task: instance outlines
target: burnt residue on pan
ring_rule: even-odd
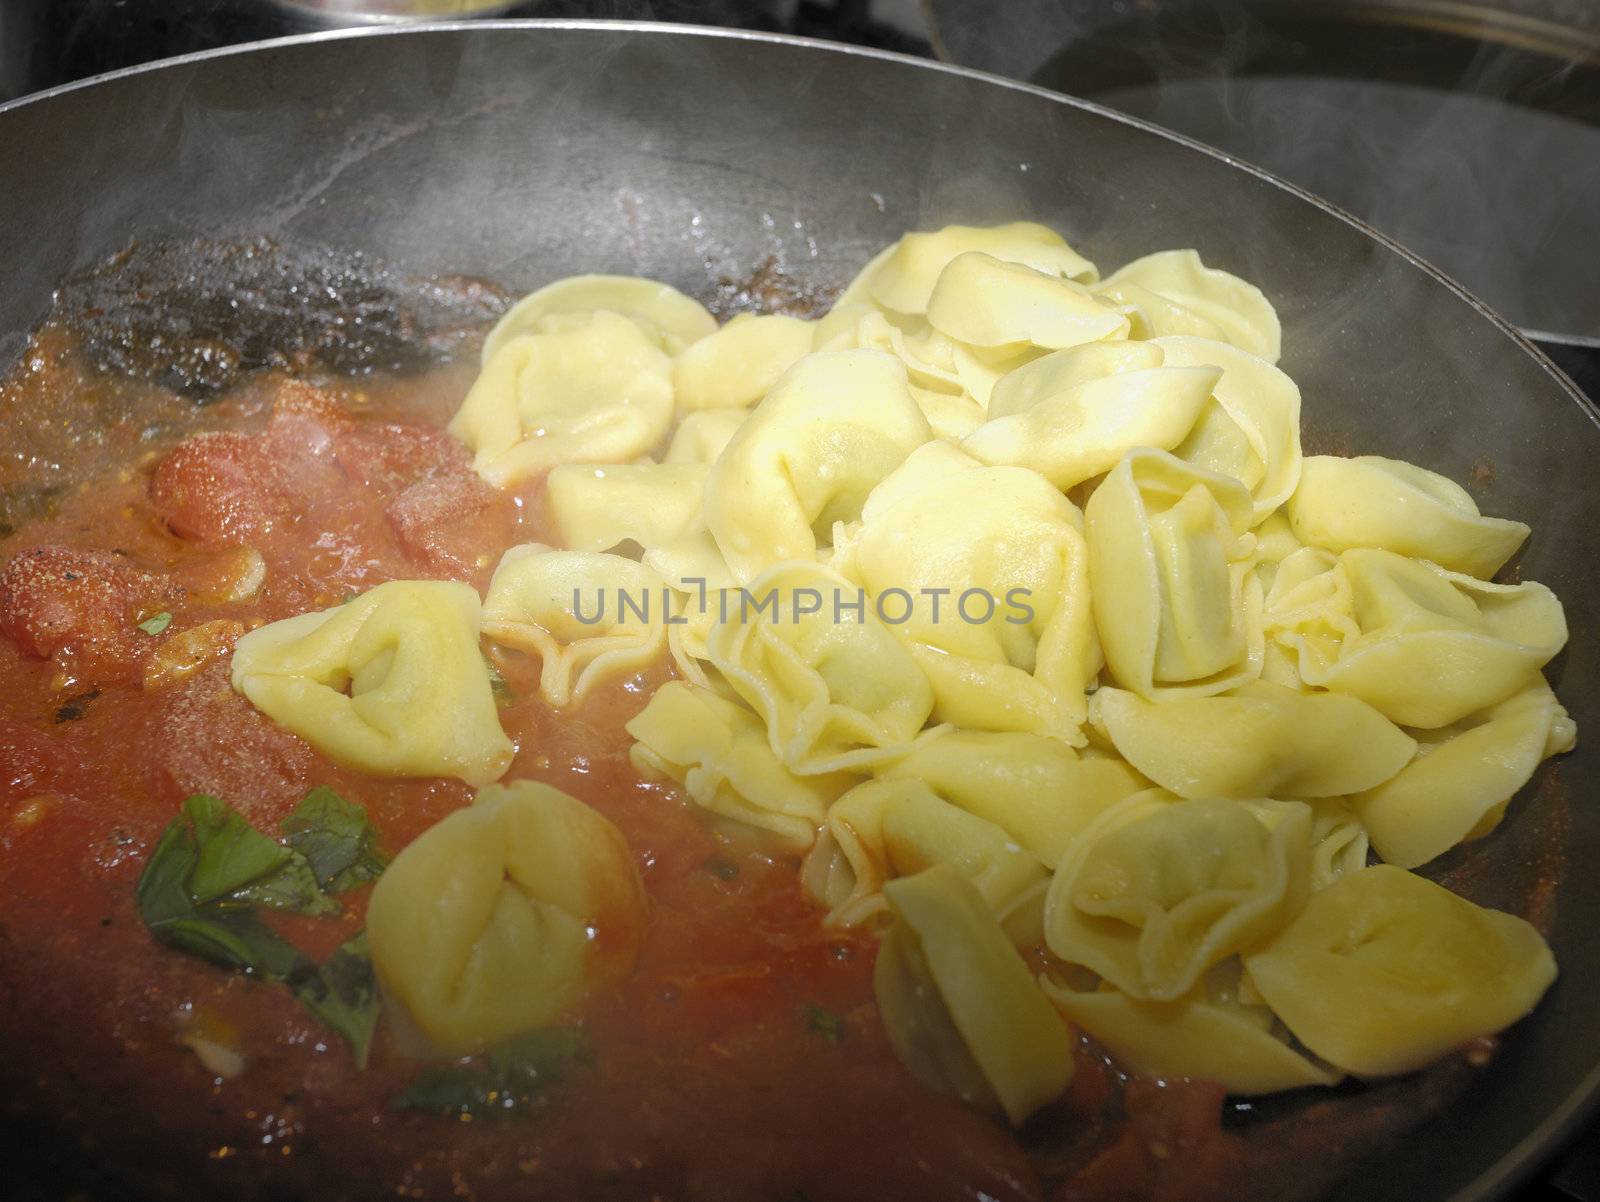
[[[499,287],[477,279],[412,277],[359,253],[285,245],[262,238],[241,242],[204,239],[135,243],[106,262],[69,277],[55,294],[55,319],[77,331],[86,360],[100,372],[146,381],[196,401],[210,400],[250,373],[271,369],[343,375],[415,371],[475,348],[487,324],[507,309],[510,297]]]

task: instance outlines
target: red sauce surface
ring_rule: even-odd
[[[371,780],[335,766],[268,721],[228,687],[226,638],[206,666],[171,684],[145,687],[152,655],[207,622],[226,633],[335,602],[389,578],[452,577],[483,587],[503,547],[543,536],[537,492],[507,498],[484,491],[441,429],[471,377],[451,368],[419,380],[321,388],[282,379],[259,382],[151,438],[132,429],[106,431],[59,508],[0,541],[0,681],[0,1085],[8,1118],[45,1132],[82,1165],[114,1168],[120,1184],[151,1195],[326,1198],[997,1199],[1211,1198],[1262,1188],[1279,1197],[1312,1192],[1334,1172],[1325,1136],[1305,1124],[1238,1132],[1223,1128],[1221,1091],[1203,1083],[1128,1083],[1085,1043],[1071,1094],[1017,1133],[919,1085],[888,1048],[872,999],[873,944],[825,930],[799,887],[796,861],[715,833],[674,789],[640,781],[627,762],[624,723],[671,670],[664,663],[557,715],[536,698],[536,662],[495,653],[516,699],[501,715],[519,750],[509,776],[545,780],[596,807],[626,834],[650,896],[651,918],[636,973],[582,1008],[595,1058],[536,1112],[514,1120],[460,1122],[388,1107],[420,1069],[381,1028],[368,1069],[283,990],[224,972],[155,943],[139,920],[133,891],[148,852],[190,792],[216,792],[270,832],[312,785],[326,784],[368,808],[390,855],[471,797],[459,782]],[[1460,1086],[1456,1069],[1388,1098],[1361,1099],[1365,1137],[1344,1122],[1339,1147],[1371,1147]],[[361,927],[366,895],[352,893],[339,920],[280,920],[283,931],[318,958]],[[246,1056],[242,1075],[218,1078],[179,1037],[194,1026],[228,1033]],[[28,384],[39,406],[68,405],[83,378],[62,368],[59,346]],[[267,582],[249,602],[218,599],[243,544],[263,556]],[[837,1040],[807,1022],[813,1005],[844,1019]],[[173,618],[159,634],[135,626],[160,610]]]

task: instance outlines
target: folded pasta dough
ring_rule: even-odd
[[[551,329],[536,327],[535,332],[507,339],[485,365],[447,429],[474,453],[473,467],[488,483],[503,487],[536,477],[561,463],[624,463],[650,451],[666,434],[673,413],[671,360],[626,317],[601,310]]]
[[[424,832],[398,854],[372,890],[366,921],[373,966],[382,987],[439,1054],[455,1057],[551,1022],[570,1012],[589,993],[631,973],[648,919],[646,898],[632,854],[621,832],[599,813],[552,787],[527,780],[481,790],[471,806],[458,810]]]
[[[1530,1011],[1556,977],[1555,961],[1540,934],[1521,918],[1480,907],[1442,887],[1393,865],[1377,865],[1344,877],[1313,895],[1298,917],[1244,961],[1256,989],[1298,1039],[1316,1055],[1339,1068],[1363,1076],[1393,1075],[1420,1068],[1473,1038],[1497,1033]]]
[[[1036,223],[1019,222],[993,227],[947,226],[936,232],[910,232],[870,262],[841,296],[837,307],[869,300],[900,314],[925,315],[937,282],[949,263],[966,252],[980,252],[1006,263],[1019,264],[1053,277],[1090,285],[1099,277],[1094,265],[1073,250],[1056,232]]]
[[[820,564],[798,561],[775,566],[751,580],[735,612],[712,629],[707,646],[710,659],[733,689],[765,722],[772,750],[791,771],[808,774],[864,769],[904,749],[923,727],[933,707],[933,691],[910,652],[864,603],[859,587]],[[860,603],[860,611],[840,607]]]
[[[1223,692],[1259,676],[1261,668],[1259,609],[1259,582],[1249,570],[1251,499],[1240,481],[1203,471],[1160,450],[1131,450],[1094,491],[1085,509],[1087,545],[1095,622],[1109,672],[1118,684],[1147,698]]]
[[[1350,798],[1350,804],[1370,833],[1373,845],[1384,860],[1408,869],[1425,864],[1461,842],[1485,836],[1498,825],[1512,796],[1527,783],[1542,760],[1573,749],[1576,738],[1575,726],[1542,678],[1536,677],[1522,691],[1462,724],[1430,733],[1416,759],[1390,781]]]
[[[914,778],[864,782],[843,795],[828,809],[826,833],[812,854],[838,856],[838,868],[829,872],[830,892],[813,894],[832,909],[825,921],[834,926],[855,926],[875,920],[887,911],[881,889],[888,880],[917,873],[936,864],[951,864],[967,875],[1003,923],[1032,906],[1031,914],[1023,915],[1032,943],[1038,942],[1038,909],[1050,874],[1038,857],[1014,843],[1003,829],[947,802]]]
[[[1203,987],[1178,1000],[1162,1002],[1137,999],[1110,988],[1077,990],[1047,977],[1040,979],[1043,992],[1071,1022],[1095,1038],[1127,1072],[1164,1079],[1186,1078],[1218,1082],[1232,1095],[1252,1096],[1296,1088],[1334,1085],[1341,1077],[1300,1053],[1275,1032],[1271,1012],[1264,1007],[1243,1005],[1235,999],[1213,998]]]
[[[1348,457],[1316,456],[1306,458],[1300,484],[1288,501],[1287,515],[1298,539],[1337,553],[1356,547],[1374,547],[1433,562],[1444,568],[1489,580],[1510,558],[1529,536],[1530,528],[1521,522],[1482,516],[1470,495],[1453,480],[1406,462],[1375,456]]]
[[[748,415],[743,409],[713,409],[693,412],[683,417],[673,434],[663,461],[667,465],[709,465],[716,460]]]
[[[1310,884],[1313,891],[1323,888],[1345,874],[1365,868],[1368,863],[1370,843],[1366,830],[1343,797],[1323,797],[1303,802],[1256,798],[1242,802],[1270,829],[1285,818],[1297,815],[1302,805],[1309,805],[1312,811]]]
[[[344,605],[279,621],[244,634],[235,645],[231,669],[232,686],[261,711],[335,762],[377,776],[452,776],[478,786],[494,781],[506,771],[515,750],[501,728],[485,661],[479,646],[480,602],[470,585],[444,581],[395,581],[381,584]]]
[[[891,1043],[900,1059],[928,1086],[953,1094],[967,1103],[1003,1112],[1015,1125],[1068,1089],[1073,1075],[1072,1038],[1067,1027],[1034,982],[1027,967],[975,886],[957,867],[940,865],[884,886],[896,920],[879,948],[874,977],[876,1000]]]
[[[1356,695],[1402,726],[1430,729],[1447,725],[1508,698],[1565,645],[1568,630],[1560,601],[1542,584],[1496,585],[1376,548],[1344,551],[1320,576],[1304,578],[1266,606],[1263,622],[1267,632],[1294,653],[1299,674],[1308,686]],[[1308,549],[1291,558],[1313,567],[1316,553]]]
[[[668,647],[679,674],[694,685],[717,686],[721,692],[732,694],[725,684],[707,673],[710,668],[709,636],[722,615],[737,615],[739,602],[736,581],[708,531],[702,528],[673,542],[646,550],[641,561],[660,574],[674,594],[673,617],[667,628]]]
[[[1416,751],[1417,743],[1372,707],[1354,697],[1329,693],[1306,693],[1258,680],[1223,695],[1183,697],[1152,703],[1122,689],[1102,688],[1092,698],[1091,718],[1135,769],[1162,787],[1186,798],[1329,797],[1376,787],[1399,773]]]
[[[669,591],[660,576],[646,566],[621,556],[582,551],[564,551],[533,543],[509,548],[496,568],[483,605],[483,634],[500,644],[538,655],[541,661],[540,694],[555,708],[581,703],[592,688],[608,679],[637,672],[658,658],[664,650]]]
[[[945,800],[1000,827],[1012,839],[1052,867],[1059,863],[1073,839],[1112,804],[1149,787],[1149,782],[1122,760],[1103,755],[1079,754],[1060,740],[1027,733],[938,729],[921,736],[904,755],[875,769],[882,779],[916,779]]]
[[[697,410],[728,407],[745,408],[759,401],[792,365],[812,350],[813,334],[812,323],[791,316],[739,314],[716,331],[680,351],[673,364],[673,382],[678,410],[685,413]]]
[[[624,727],[636,741],[630,750],[630,761],[643,776],[675,780],[693,801],[714,814],[769,833],[800,851],[810,847],[826,817],[827,806],[860,779],[843,773],[803,776],[789,772],[771,750],[764,725],[755,714],[707,689],[672,680],[659,688],[644,709]]]
[[[917,450],[871,494],[841,570],[861,582],[877,601],[878,611],[907,642],[933,686],[936,719],[975,729],[1024,730],[1081,743],[1080,727],[1086,713],[1085,689],[1099,668],[1089,604],[1088,569],[1078,510],[1038,474],[1019,468],[985,466],[946,443],[934,442]]]
[[[546,485],[546,509],[565,549],[583,552],[604,552],[630,541],[645,549],[676,540],[699,526],[706,466],[698,463],[572,464],[559,465],[550,471]]]
[[[958,255],[942,270],[928,302],[927,319],[932,328],[969,347],[1020,353],[1028,348],[1049,351],[1100,341],[1127,338],[1130,327],[1128,318],[1080,284],[977,251]]]
[[[1295,916],[1309,892],[1311,810],[1297,802],[1269,828],[1246,804],[1218,799],[1179,801],[1156,791],[1132,796],[1110,808],[1075,841],[1057,869],[1046,900],[1044,927],[1048,949],[1063,961],[1087,967],[1133,998],[1173,1002],[1191,991],[1206,971],[1230,956],[1261,942]]]
[[[524,297],[501,318],[485,340],[481,359],[485,366],[513,339],[536,332],[552,318],[582,318],[599,309],[622,315],[632,321],[662,350],[672,356],[718,330],[716,320],[703,306],[665,283],[637,277],[589,274],[562,278]]]
[[[1170,335],[1193,335],[1225,341],[1272,364],[1278,361],[1281,351],[1281,325],[1272,305],[1257,287],[1220,269],[1206,267],[1195,250],[1181,249],[1154,253],[1128,263],[1095,288],[1097,293],[1136,312],[1139,339]]]
[[[746,581],[764,568],[786,560],[814,558],[820,538],[830,535],[834,522],[856,519],[869,492],[916,448],[933,438],[925,418],[908,391],[904,366],[882,351],[815,352],[795,365],[753,411],[712,466],[705,488],[704,517],[734,576]]]
[[[963,441],[962,448],[985,463],[1033,468],[1063,491],[1112,469],[1134,447],[1174,448],[1185,440],[1209,401],[1222,370],[1211,366],[1166,366],[1162,347],[1148,342],[1104,342],[1055,351],[1001,376],[989,400],[986,422]]]
[[[1214,386],[1211,404],[1202,410],[1192,430],[1173,454],[1205,470],[1240,480],[1252,492],[1253,510],[1252,527],[1263,521],[1293,495],[1303,470],[1300,430],[1301,395],[1291,378],[1270,363],[1224,342],[1185,335],[1156,338],[1152,344],[1161,347],[1169,367],[1209,367],[1222,370]]]

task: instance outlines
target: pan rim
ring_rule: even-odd
[[[420,36],[488,31],[610,33],[650,36],[666,35],[785,46],[804,51],[869,59],[976,81],[1085,111],[1200,153],[1288,193],[1363,234],[1444,287],[1542,368],[1551,381],[1600,432],[1600,397],[1592,402],[1546,355],[1519,330],[1444,271],[1335,204],[1255,164],[1168,129],[1089,101],[973,68],[896,52],[786,34],[679,23],[567,18],[488,18],[379,24],[316,31],[207,49],[110,71],[0,103],[0,131],[7,115],[114,81],[256,52],[351,39]],[[1590,1116],[1600,1112],[1600,1065],[1598,1061],[1575,1088],[1550,1108],[1532,1130],[1450,1198],[1447,1202],[1486,1202],[1504,1196],[1556,1156]]]

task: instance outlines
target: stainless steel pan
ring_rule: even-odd
[[[1579,394],[1499,318],[1397,247],[1296,189],[1159,130],[1040,90],[892,56],[753,35],[584,23],[475,24],[306,38],[202,55],[100,79],[0,108],[0,366],[13,361],[63,275],[139,239],[168,234],[261,235],[372,253],[416,271],[486,275],[516,289],[585,269],[645,273],[705,295],[719,277],[745,275],[769,258],[811,283],[841,283],[879,246],[909,227],[1030,217],[1052,224],[1108,267],[1151,249],[1186,245],[1263,286],[1285,323],[1285,367],[1302,385],[1310,444],[1398,455],[1475,485],[1485,509],[1534,523],[1522,570],[1554,587],[1567,605],[1573,643],[1553,674],[1584,732],[1600,731],[1600,427]],[[1514,806],[1500,831],[1442,867],[1477,900],[1521,909],[1554,878],[1546,919],[1563,977],[1534,1017],[1509,1034],[1501,1056],[1461,1100],[1407,1138],[1400,1152],[1356,1171],[1343,1197],[1471,1202],[1506,1191],[1574,1126],[1600,1086],[1600,753],[1580,747]]]

